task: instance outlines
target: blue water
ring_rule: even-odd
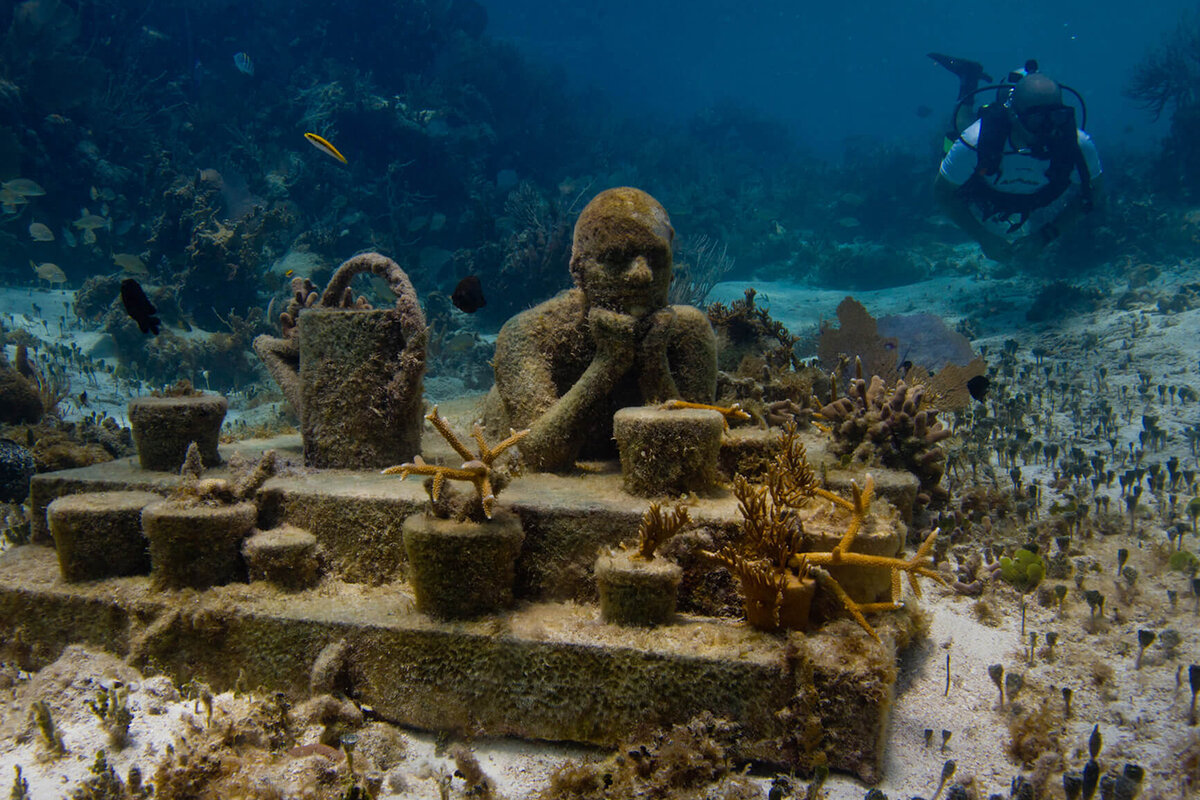
[[[861,0],[853,3],[799,3],[778,0],[738,3],[703,0],[682,4],[668,0],[619,0],[609,3],[563,3],[552,0],[490,0],[490,31],[560,67],[577,84],[596,87],[636,109],[648,109],[685,117],[730,100],[789,122],[801,140],[822,154],[839,155],[846,140],[862,135],[921,144],[955,97],[955,79],[924,56],[933,50],[980,61],[996,79],[1034,57],[1043,71],[1083,93],[1089,105],[1089,130],[1104,144],[1148,144],[1160,129],[1123,94],[1133,67],[1196,2],[1176,0],[1137,4],[1075,0],[978,2]],[[935,110],[935,115],[921,120],[914,112],[922,104]]]
[[[489,351],[473,337],[493,335],[508,318],[568,287],[572,225],[584,202],[606,187],[631,183],[661,199],[676,226],[676,263],[693,262],[704,241],[729,257],[731,279],[781,281],[837,291],[871,291],[954,274],[1025,271],[1032,279],[1079,278],[1113,264],[1178,263],[1190,254],[1197,221],[1187,215],[1200,187],[1195,129],[1183,127],[1169,144],[1174,105],[1157,121],[1126,94],[1136,69],[1197,3],[1167,0],[1138,7],[1077,2],[980,4],[867,0],[853,4],[666,2],[563,3],[546,0],[348,0],[335,6],[311,0],[272,0],[223,6],[172,0],[99,6],[54,0],[0,3],[0,184],[0,285],[73,291],[78,320],[48,318],[45,330],[75,323],[98,341],[88,356],[152,385],[198,374],[222,391],[265,382],[249,344],[255,335],[276,332],[298,277],[320,289],[339,263],[364,249],[381,251],[408,272],[451,363],[434,364],[481,390],[490,382]],[[1082,92],[1113,200],[1108,217],[1095,217],[1040,262],[998,268],[938,211],[932,188],[958,80],[925,56],[930,50],[978,60],[998,79],[1032,57],[1052,76]],[[142,283],[164,326],[159,338],[143,336],[121,306],[117,289],[130,277]],[[470,316],[452,309],[453,289],[471,275],[479,278],[487,303]],[[0,324],[26,328],[29,317],[13,308]],[[390,300],[365,282],[356,288],[370,301]]]

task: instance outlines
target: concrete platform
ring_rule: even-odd
[[[816,634],[766,635],[735,621],[681,615],[676,624],[651,630],[627,629],[600,622],[598,608],[570,603],[526,603],[511,612],[471,622],[435,623],[415,611],[405,584],[374,586],[327,581],[315,590],[285,595],[265,583],[233,584],[204,591],[159,592],[151,589],[148,577],[115,578],[80,584],[63,583],[53,548],[29,544],[0,554],[0,629],[10,654],[30,668],[50,663],[68,643],[84,643],[119,654],[143,670],[168,674],[179,683],[199,678],[221,691],[236,686],[282,691],[295,700],[308,694],[315,661],[332,644],[341,654],[332,669],[337,687],[396,724],[469,736],[509,736],[613,746],[708,711],[743,726],[736,757],[804,771],[822,757],[832,768],[853,773],[868,783],[877,780],[885,727],[892,696],[897,651],[912,635],[910,619],[903,613],[877,619],[882,646],[849,621],[838,621]]]
[[[764,635],[739,621],[734,581],[699,558],[680,557],[685,573],[676,623],[651,630],[628,630],[600,621],[591,569],[599,548],[633,538],[648,501],[625,494],[615,463],[573,477],[533,474],[514,479],[499,499],[520,517],[526,538],[517,564],[516,609],[472,622],[437,623],[413,610],[400,531],[404,518],[425,508],[421,482],[362,472],[286,468],[260,491],[260,529],[287,523],[312,532],[325,552],[325,576],[316,588],[288,593],[266,583],[235,583],[202,591],[155,591],[145,575],[71,584],[63,581],[45,526],[44,509],[55,497],[80,492],[139,489],[166,494],[178,479],[172,474],[146,472],[127,459],[87,468],[35,476],[32,493],[35,543],[0,554],[0,637],[27,668],[45,665],[69,643],[82,642],[120,654],[144,670],[164,672],[181,683],[197,677],[218,688],[261,687],[298,699],[308,694],[319,656],[323,678],[394,723],[473,736],[511,736],[612,746],[707,711],[741,724],[743,736],[736,757],[803,771],[819,762],[876,781],[899,652],[914,635],[912,619],[904,612],[873,618],[883,644],[875,643],[855,623],[840,619],[814,634]],[[687,500],[701,545],[711,547],[738,533],[741,519],[730,491]],[[900,547],[905,531],[895,511],[885,511],[863,530],[857,550],[893,555]],[[226,460],[239,450],[253,456],[269,446],[299,464],[299,437],[221,448]],[[901,507],[916,484],[905,475],[875,473],[877,485]],[[830,547],[841,530],[828,531]]]

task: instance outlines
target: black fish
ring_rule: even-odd
[[[160,332],[161,322],[155,315],[156,308],[150,301],[139,283],[133,278],[122,280],[121,287],[121,299],[128,314],[138,325],[143,334],[156,334]]]
[[[455,288],[451,296],[452,303],[459,309],[467,313],[473,313],[486,305],[479,278],[474,275],[469,275],[461,280]]]
[[[969,379],[966,384],[967,389],[971,397],[977,401],[983,402],[990,384],[989,380],[986,376],[978,375]]]

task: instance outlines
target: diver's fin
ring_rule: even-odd
[[[984,81],[991,83],[993,79],[983,71],[982,65],[978,62],[955,57],[940,53],[933,52],[926,54],[935,62],[956,75],[962,81]]]

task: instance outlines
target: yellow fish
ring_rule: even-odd
[[[49,262],[38,264],[30,261],[30,264],[39,278],[55,284],[66,282],[67,278],[65,274],[61,268],[54,264]]]
[[[313,146],[344,164],[348,164],[347,160],[334,145],[320,135],[311,132],[307,132],[303,135]]]

